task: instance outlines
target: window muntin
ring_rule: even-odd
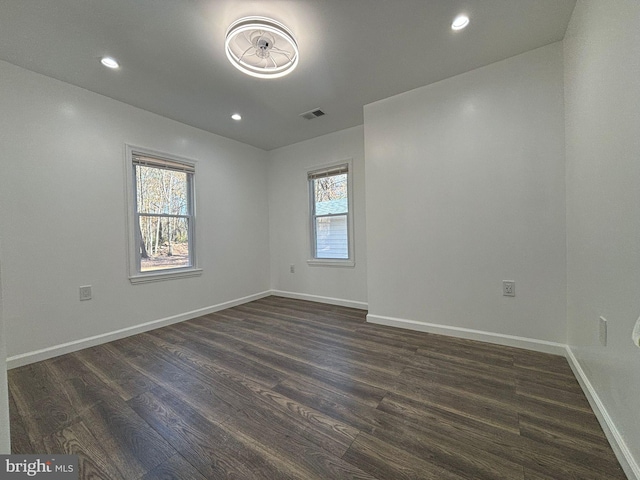
[[[196,268],[195,245],[194,180],[195,166],[190,162],[128,147],[128,160],[132,193],[130,204],[130,247],[132,251],[130,258],[130,278],[132,282],[159,280],[176,276],[183,276],[201,272]]]
[[[319,263],[328,262],[347,262],[352,261],[350,205],[350,192],[349,163],[307,173],[310,188],[311,235],[312,263],[314,259]]]

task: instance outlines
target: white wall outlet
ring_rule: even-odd
[[[292,264],[290,266],[290,273],[295,273],[295,266],[296,265]]]
[[[634,327],[632,334],[632,340],[635,346],[640,348],[640,318],[638,318]]]
[[[515,295],[515,281],[510,281],[507,280],[503,281],[503,296],[510,296],[514,297]]]
[[[80,301],[89,300],[93,299],[92,298],[92,289],[91,285],[87,285],[89,286],[83,286],[79,287]]]
[[[599,339],[600,343],[603,347],[607,345],[607,321],[604,317],[600,317],[599,320]]]

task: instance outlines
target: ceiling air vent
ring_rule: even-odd
[[[300,114],[300,116],[308,120],[311,120],[318,117],[325,115],[325,114],[326,113],[319,109],[313,109],[313,110]]]

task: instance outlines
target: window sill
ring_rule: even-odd
[[[308,259],[307,264],[311,266],[319,266],[340,267],[355,267],[355,260],[325,259]]]
[[[129,279],[132,284],[148,283],[153,282],[183,278],[198,276],[202,275],[203,271],[201,268],[192,268],[183,270],[141,274],[130,276]]]

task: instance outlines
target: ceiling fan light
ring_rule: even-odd
[[[244,73],[259,78],[278,78],[290,73],[296,68],[299,58],[298,46],[293,34],[282,24],[267,17],[243,17],[230,25],[227,31],[225,41],[225,52],[232,65]]]

